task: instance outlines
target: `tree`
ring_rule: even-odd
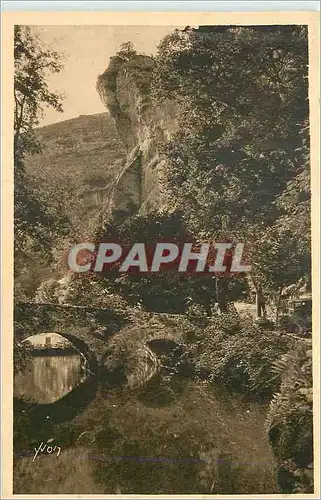
[[[33,131],[38,124],[41,117],[43,115],[44,107],[49,106],[62,113],[61,96],[58,94],[49,90],[46,78],[48,73],[59,73],[63,67],[61,60],[61,54],[51,50],[43,49],[39,39],[32,31],[29,26],[24,26],[16,25],[14,33],[14,97],[15,101],[14,122],[14,142],[15,158],[23,159],[26,154],[34,152],[39,146],[34,136]]]
[[[15,188],[14,209],[16,273],[34,253],[38,256],[35,260],[39,260],[39,256],[49,258],[51,254],[51,245],[54,237],[66,232],[68,228],[68,221],[66,217],[55,209],[35,180],[26,172],[25,163],[26,156],[38,152],[40,145],[34,136],[34,129],[38,124],[46,106],[52,107],[58,111],[62,112],[61,98],[58,94],[49,90],[46,76],[51,72],[59,72],[62,68],[61,57],[57,52],[45,49],[29,26],[19,26],[15,26],[14,43],[15,70],[14,75],[14,98],[15,102],[14,117],[14,172]]]
[[[215,280],[211,275],[205,276],[194,276],[168,272],[160,273],[136,273],[132,272],[120,273],[117,268],[99,274],[100,285],[109,292],[118,293],[130,303],[136,305],[159,312],[185,312],[190,303],[198,304],[206,315],[211,315],[211,308],[216,301],[215,288]],[[130,247],[138,241],[146,244],[147,259],[152,256],[157,242],[171,242],[181,245],[186,242],[197,242],[193,236],[184,225],[181,214],[177,213],[169,214],[160,214],[155,211],[145,216],[138,215],[121,224],[106,222],[97,232],[95,238],[97,244],[106,241],[120,242],[123,248]]]
[[[264,289],[266,298],[272,303],[275,308],[275,317],[276,325],[278,322],[280,309],[284,298],[288,298],[287,293],[288,287],[296,283],[302,287],[302,278],[310,274],[310,256],[304,245],[301,245],[301,240],[289,229],[278,224],[275,226],[267,229],[258,241],[253,249],[253,260],[252,273]]]
[[[296,27],[268,29],[236,28],[190,30],[169,35],[160,45],[154,82],[154,94],[160,101],[170,94],[179,104],[179,118],[184,127],[170,143],[165,145],[163,153],[168,161],[168,186],[172,195],[175,187],[178,202],[188,205],[191,220],[197,209],[197,225],[201,222],[205,229],[216,223],[221,227],[223,216],[232,226],[250,217],[266,221],[266,217],[273,218],[271,203],[295,174],[298,166],[302,164],[302,156],[298,150],[301,145],[300,130],[308,114],[307,91],[307,42],[305,30]]]
[[[131,41],[127,41],[129,42],[122,43],[119,48],[119,49],[116,54],[116,56],[120,57],[125,60],[128,61],[134,57],[137,53],[132,42]]]
[[[156,60],[156,69],[153,80],[153,96],[159,103],[169,98],[174,99],[178,108],[178,119],[182,125],[178,133],[162,146],[162,153],[167,165],[164,188],[177,207],[185,212],[185,219],[190,229],[201,237],[214,237],[223,229],[229,229],[234,235],[251,245],[264,233],[265,229],[281,223],[281,215],[286,226],[286,216],[284,212],[280,196],[298,179],[306,162],[306,153],[302,148],[301,132],[305,127],[308,115],[307,84],[307,30],[300,26],[244,27],[214,27],[208,26],[197,29],[177,30],[161,42]],[[258,281],[256,285],[258,296],[261,285]],[[288,241],[283,237],[283,245]]]

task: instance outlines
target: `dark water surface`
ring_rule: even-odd
[[[34,426],[32,439],[27,439],[22,426],[23,447],[16,438],[14,489],[15,494],[98,494],[269,494],[276,493],[275,468],[264,426],[267,407],[257,402],[245,401],[207,383],[184,378],[175,377],[165,383],[161,378],[153,380],[143,389],[132,391],[122,388],[113,388],[101,385],[88,406],[73,419],[60,425],[51,425],[50,404],[43,421]],[[27,375],[17,377],[15,383],[16,395],[28,395],[42,403],[52,402],[63,396],[75,386],[81,392],[83,376],[81,356],[33,357],[32,368]],[[59,456],[53,453],[41,452],[34,461],[34,448],[48,440],[62,449]],[[27,418],[25,412],[21,418]]]

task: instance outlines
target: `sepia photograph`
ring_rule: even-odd
[[[100,24],[68,24],[13,23],[12,89],[14,241],[12,355],[12,450],[12,495],[50,495],[135,495],[270,496],[315,494],[314,446],[313,379],[315,315],[311,220],[311,32],[307,22],[215,23],[215,17],[183,23],[179,15],[172,15],[172,24],[108,24],[108,17]]]

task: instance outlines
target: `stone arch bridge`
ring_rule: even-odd
[[[156,372],[159,365],[157,354],[184,344],[193,334],[195,327],[181,315],[158,313],[147,313],[130,309],[125,311],[108,308],[101,309],[89,307],[48,303],[30,303],[16,303],[14,311],[14,338],[15,342],[21,342],[30,336],[42,333],[58,333],[69,341],[85,356],[91,371],[95,373],[103,371],[112,371],[121,364],[125,367],[124,371],[129,385],[133,386],[137,385],[137,377],[147,380]]]

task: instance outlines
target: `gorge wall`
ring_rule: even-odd
[[[120,137],[127,151],[126,160],[113,185],[110,196],[108,210],[112,218],[117,220],[137,214],[144,214],[161,207],[165,208],[166,202],[161,193],[160,184],[164,163],[159,155],[158,148],[160,143],[168,138],[178,130],[178,122],[176,117],[175,102],[168,100],[157,106],[150,95],[150,85],[155,62],[150,56],[136,55],[129,60],[116,56],[111,58],[108,68],[98,79],[97,88],[101,98],[113,118]]]

